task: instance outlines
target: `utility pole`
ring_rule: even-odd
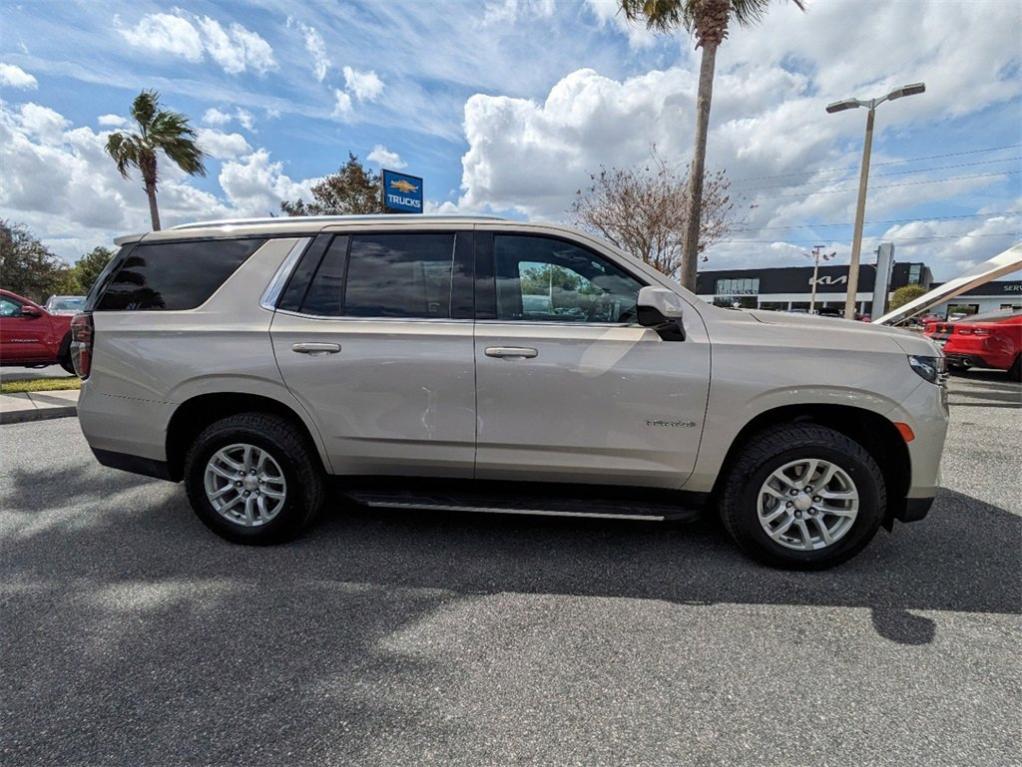
[[[834,113],[861,107],[868,108],[865,139],[858,195],[855,221],[846,295],[845,314],[846,319],[855,319],[855,308],[856,304],[860,258],[872,141],[876,108],[882,103],[908,96],[925,93],[925,83],[913,83],[896,89],[882,97],[866,100],[848,99],[830,104],[826,108],[827,113]]]
[[[809,314],[814,314],[816,294],[819,265],[821,258],[826,261],[836,256],[836,251],[829,254],[822,254],[821,251],[824,245],[816,245],[811,253],[805,253],[804,255],[814,260],[814,267],[812,281],[812,288]]]

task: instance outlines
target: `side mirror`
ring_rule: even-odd
[[[683,324],[683,302],[681,298],[666,288],[646,286],[639,291],[637,302],[637,319],[640,325],[653,328],[664,341],[682,341],[686,339]]]
[[[27,304],[22,306],[20,313],[22,317],[32,319],[40,317],[42,313],[38,308]]]

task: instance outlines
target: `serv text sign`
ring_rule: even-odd
[[[383,186],[384,206],[387,211],[402,213],[423,213],[423,182],[421,178],[383,169]]]

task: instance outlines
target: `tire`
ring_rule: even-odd
[[[1014,382],[1022,382],[1022,353],[1017,354],[1013,364],[1007,371],[1008,379]]]
[[[790,424],[776,427],[757,435],[742,449],[726,476],[720,498],[720,510],[722,521],[729,534],[745,553],[771,566],[792,569],[817,570],[835,566],[855,556],[872,540],[884,518],[887,501],[883,476],[875,460],[860,444],[841,433],[823,426]],[[786,509],[776,524],[780,527],[788,521],[801,525],[793,529],[792,536],[805,540],[805,529],[818,537],[823,535],[815,520],[810,520],[807,515],[819,516],[821,525],[834,525],[834,531],[841,530],[832,543],[815,549],[796,549],[792,540],[786,546],[769,535],[760,520],[759,498],[765,484],[775,471],[787,466],[798,477],[800,459],[807,462],[815,459],[838,467],[835,476],[827,486],[829,492],[841,489],[840,482],[849,482],[858,496],[857,513],[852,517],[844,507],[841,516],[819,515],[818,497],[794,498],[791,503],[809,503],[813,506],[805,512],[792,509],[789,514],[800,516],[801,522],[788,516]],[[788,504],[787,500],[774,500],[772,495],[764,495],[764,504]],[[843,507],[855,504],[851,499],[832,502]],[[764,510],[764,517],[779,509],[775,506]],[[787,487],[782,483],[771,479],[775,487]]]
[[[327,491],[326,477],[314,448],[304,433],[287,419],[268,413],[251,412],[234,415],[213,423],[202,431],[188,450],[184,465],[184,479],[189,500],[194,511],[205,525],[222,537],[233,542],[256,545],[279,543],[292,539],[309,526],[324,505]],[[268,472],[283,478],[283,483],[271,486],[284,493],[283,500],[271,518],[261,522],[259,510],[254,510],[255,521],[250,524],[231,518],[215,508],[207,493],[207,466],[213,458],[226,449],[237,458],[236,447],[250,445],[271,458],[265,465],[277,467]],[[242,492],[227,488],[229,495],[225,497],[230,501]],[[241,508],[235,507],[231,514],[237,514],[248,506],[247,495]],[[213,481],[231,485],[233,480],[226,480],[218,475]],[[261,483],[258,488],[252,488],[251,495],[260,495]],[[268,497],[263,499],[269,505],[275,502]],[[275,484],[281,480],[271,479]]]
[[[70,351],[70,347],[71,337],[69,332],[63,340],[60,346],[58,356],[58,364],[68,373],[72,375],[78,375],[74,367]]]

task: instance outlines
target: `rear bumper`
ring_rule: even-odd
[[[100,464],[112,468],[164,480],[173,481],[167,462],[102,449],[92,448],[93,453]]]
[[[985,368],[998,367],[995,365],[991,364],[981,356],[972,354],[949,352],[951,353],[946,353],[947,363],[952,366],[961,367],[978,367]]]

